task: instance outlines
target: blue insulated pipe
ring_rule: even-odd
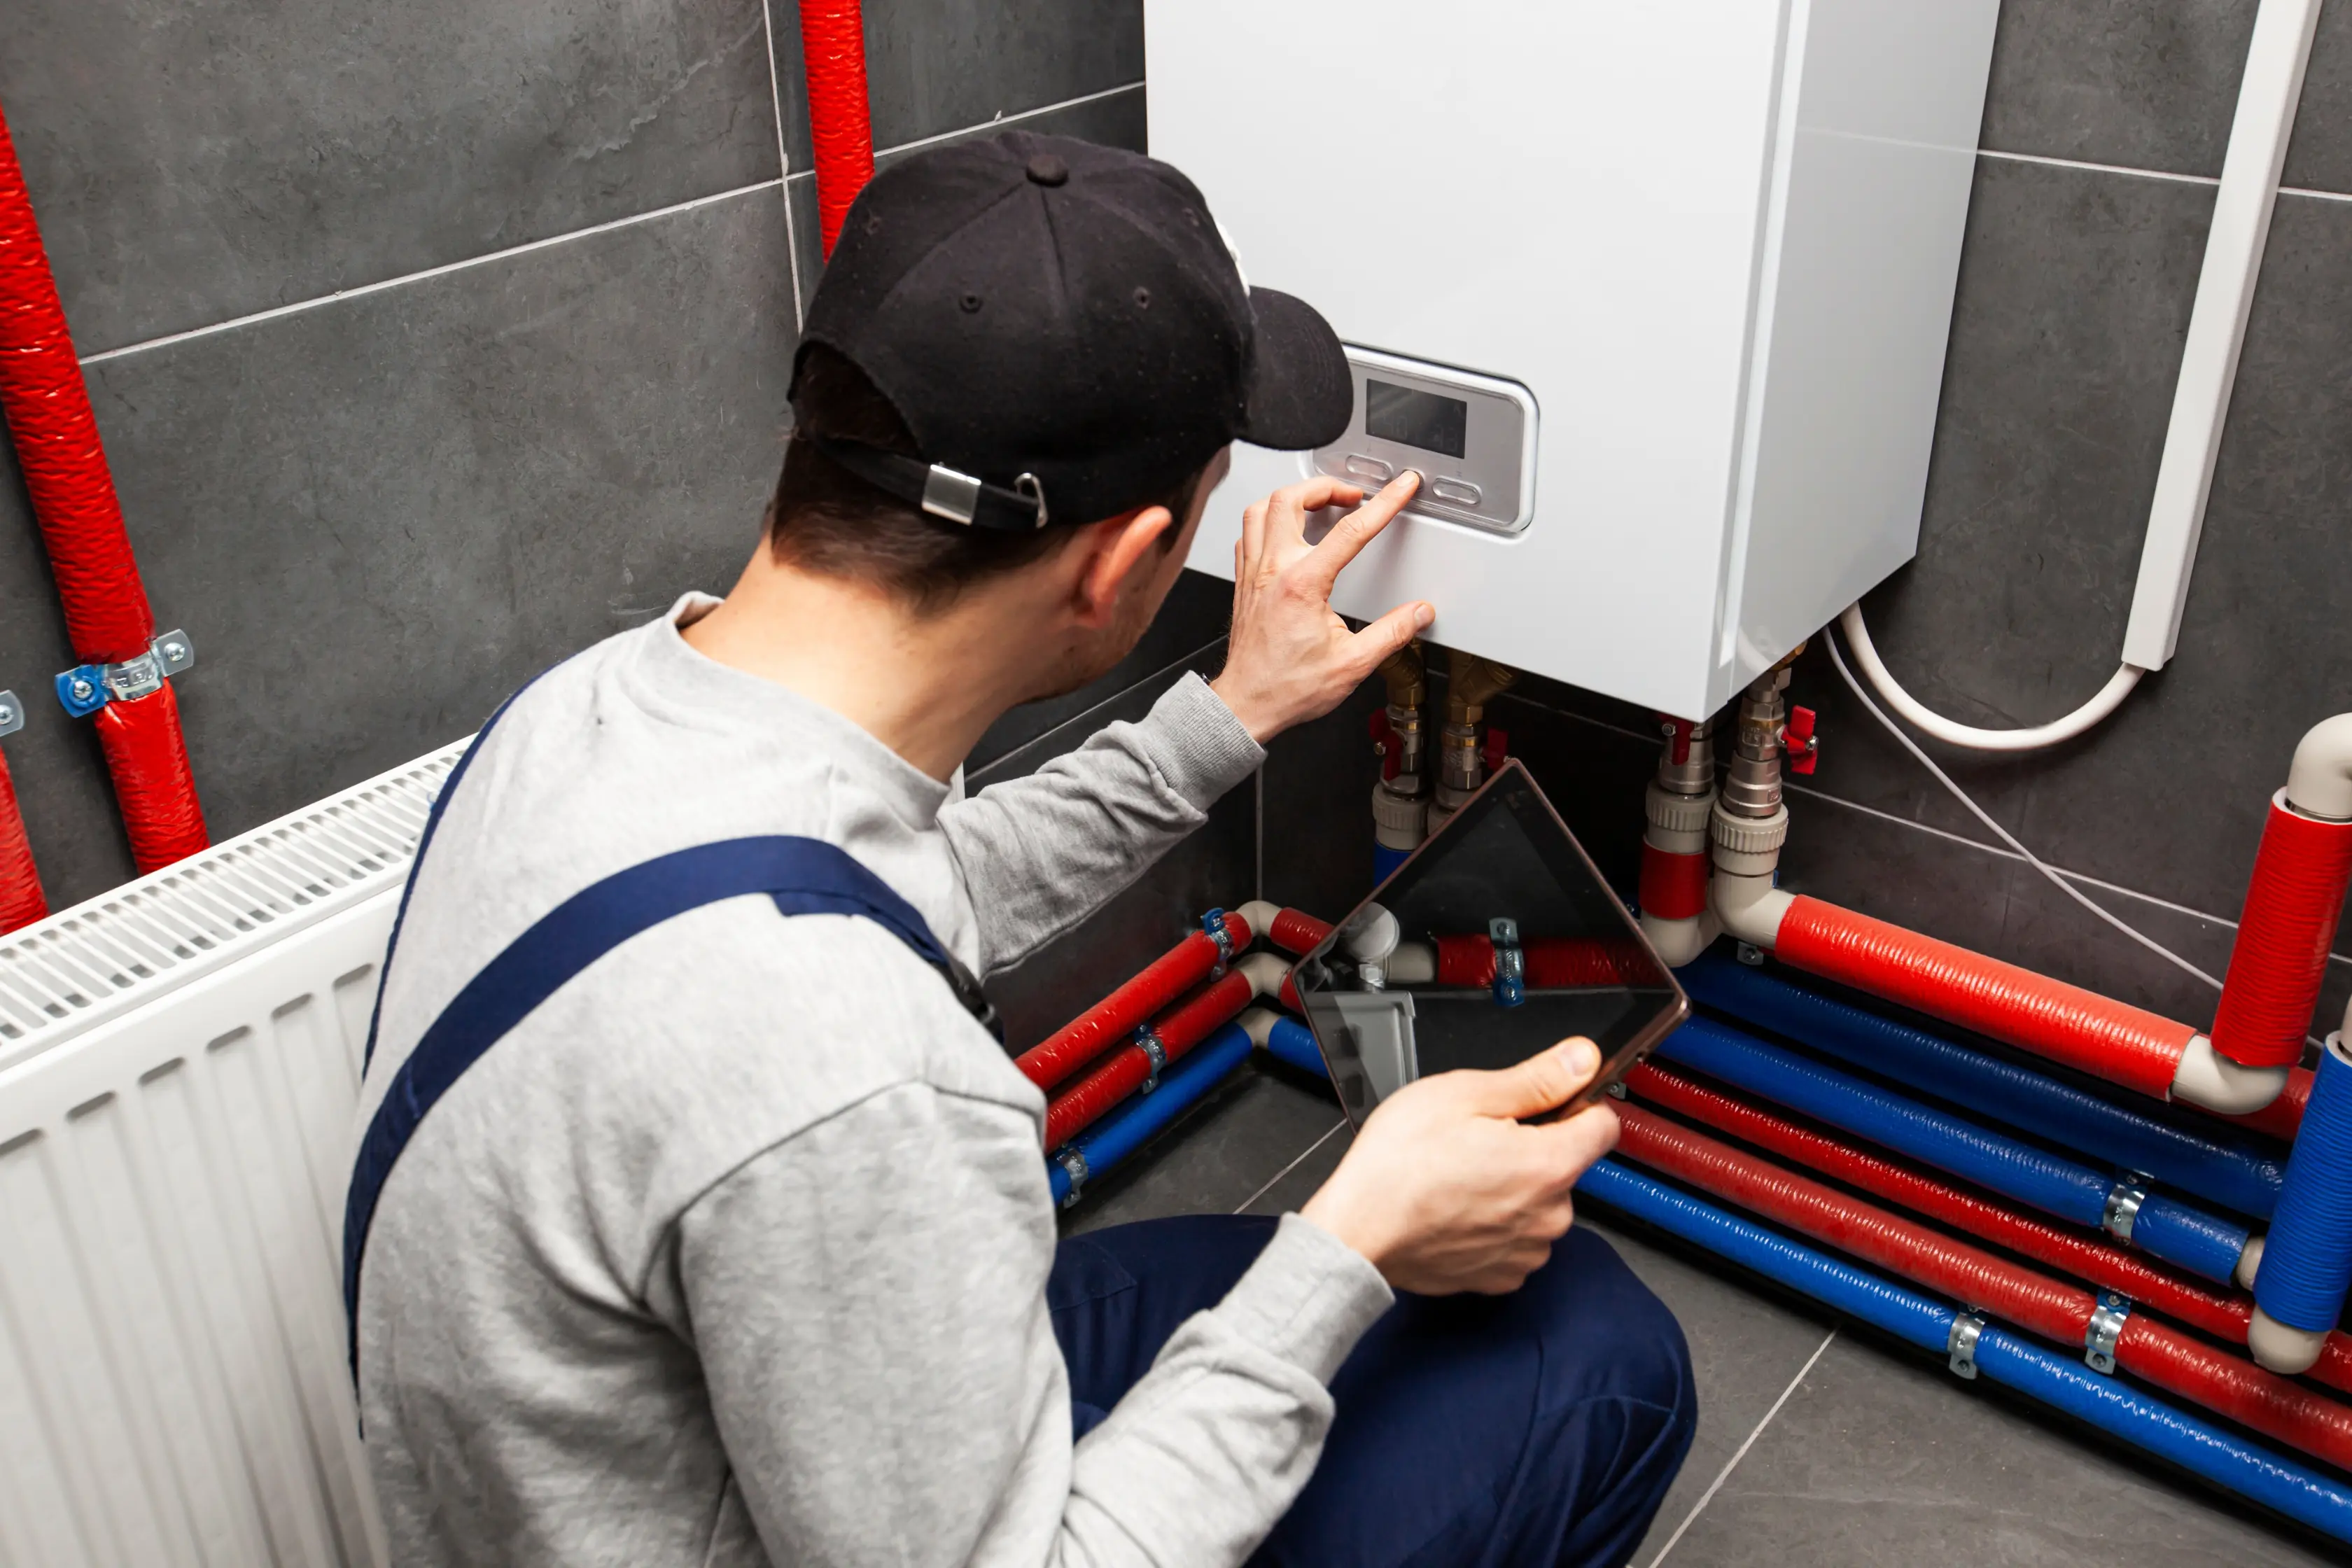
[[[2271,1217],[2284,1175],[2284,1163],[2241,1146],[2165,1124],[2042,1073],[1816,993],[1758,968],[1709,953],[1676,973],[1689,994],[1703,1005],[2123,1169],[2141,1172],[2176,1188],[2262,1220]]]
[[[1223,1026],[1167,1068],[1153,1091],[1135,1096],[1047,1158],[1053,1199],[1058,1207],[1073,1202],[1073,1189],[1108,1172],[1201,1100],[1246,1058],[1253,1047],[1248,1035],[1235,1023]]]
[[[1978,1372],[2339,1541],[2352,1542],[2352,1490],[2147,1396],[2074,1360],[2050,1353],[1988,1323],[1978,1331],[1971,1355]],[[1920,1348],[1950,1354],[1957,1311],[1605,1159],[1585,1173],[1579,1192],[1700,1246]]]
[[[1311,1031],[1304,1024],[1286,1016],[1276,1018],[1270,1029],[1266,1047],[1270,1055],[1288,1065],[1319,1078],[1328,1077],[1328,1069]]]
[[[2352,1278],[2352,1060],[2339,1036],[2333,1036],[2322,1058],[2288,1168],[2285,1185],[2263,1253],[2254,1289],[2257,1304],[2273,1321],[2307,1331],[2324,1331],[2338,1322]]]
[[[2064,1219],[2093,1227],[2102,1226],[2114,1182],[2095,1171],[1913,1101],[1707,1018],[1685,1024],[1658,1046],[1660,1055]],[[2131,1231],[2132,1241],[2150,1253],[2221,1284],[2231,1282],[2248,1237],[2244,1230],[2158,1194],[2142,1202]]]

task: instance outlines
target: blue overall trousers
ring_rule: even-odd
[[[1622,1564],[1642,1537],[1681,1463],[1696,1417],[1687,1352],[1675,1322],[1599,1237],[1577,1230],[1520,1291],[1503,1298],[1404,1299],[1368,1332],[1332,1384],[1339,1415],[1315,1477],[1254,1561],[1278,1564]],[[356,1373],[358,1286],[369,1226],[384,1182],[422,1118],[468,1068],[564,983],[634,934],[721,898],[769,896],[784,914],[838,913],[875,920],[929,963],[982,1024],[1003,1034],[976,981],[935,938],[919,914],[845,851],[818,840],[782,836],[736,839],[671,853],[614,874],[560,904],[490,962],[433,1023],[397,1073],[362,1140],[346,1204],[344,1285]],[[1071,1375],[1074,1427],[1083,1436],[1143,1373],[1179,1323],[1222,1300],[1272,1235],[1273,1220],[1209,1215],[1124,1226],[1063,1241],[1049,1279],[1046,1303]],[[437,798],[416,856],[418,864],[474,753],[470,750]]]

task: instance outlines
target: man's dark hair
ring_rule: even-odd
[[[856,578],[883,588],[924,612],[943,607],[977,583],[1025,567],[1067,544],[1072,531],[1058,523],[1024,533],[973,528],[931,516],[914,504],[878,488],[833,461],[808,438],[809,433],[919,456],[919,447],[899,414],[857,366],[823,342],[812,342],[803,349],[793,398],[794,426],[765,523],[774,558],[822,574]],[[1176,521],[1159,541],[1161,551],[1172,548],[1189,511],[1200,477],[1197,472],[1173,493],[1143,504],[1166,505]]]

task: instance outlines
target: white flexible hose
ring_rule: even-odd
[[[2011,730],[1992,730],[1960,724],[1930,710],[1903,689],[1881,660],[1865,627],[1858,601],[1843,613],[1840,623],[1864,675],[1883,700],[1905,720],[1932,737],[1963,748],[1999,752],[2020,752],[2045,748],[2084,733],[2113,712],[2136,686],[2145,670],[2125,663],[2091,700],[2069,714],[2045,724]]]

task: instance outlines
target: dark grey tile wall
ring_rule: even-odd
[[[797,10],[791,0],[520,0],[517,5],[278,5],[257,0],[30,0],[11,15],[0,89],[79,346],[156,613],[194,635],[200,663],[178,682],[199,786],[215,837],[235,833],[465,733],[530,673],[694,588],[724,589],[750,545],[780,451],[800,289],[818,277]],[[987,129],[995,120],[1142,145],[1140,0],[869,0],[865,10],[877,137],[882,148]],[[29,728],[5,743],[53,905],[100,892],[131,870],[93,737],[47,700],[48,677],[73,661],[20,486],[0,450],[0,681],[28,698]],[[1223,634],[1224,595],[1190,579],[1136,656],[1086,692],[1008,717],[979,761],[1032,742],[1024,767],[1081,737],[1038,738],[1211,648]],[[1175,906],[1234,897],[1255,845],[1226,806],[1216,842],[1234,858],[1171,868]]]

